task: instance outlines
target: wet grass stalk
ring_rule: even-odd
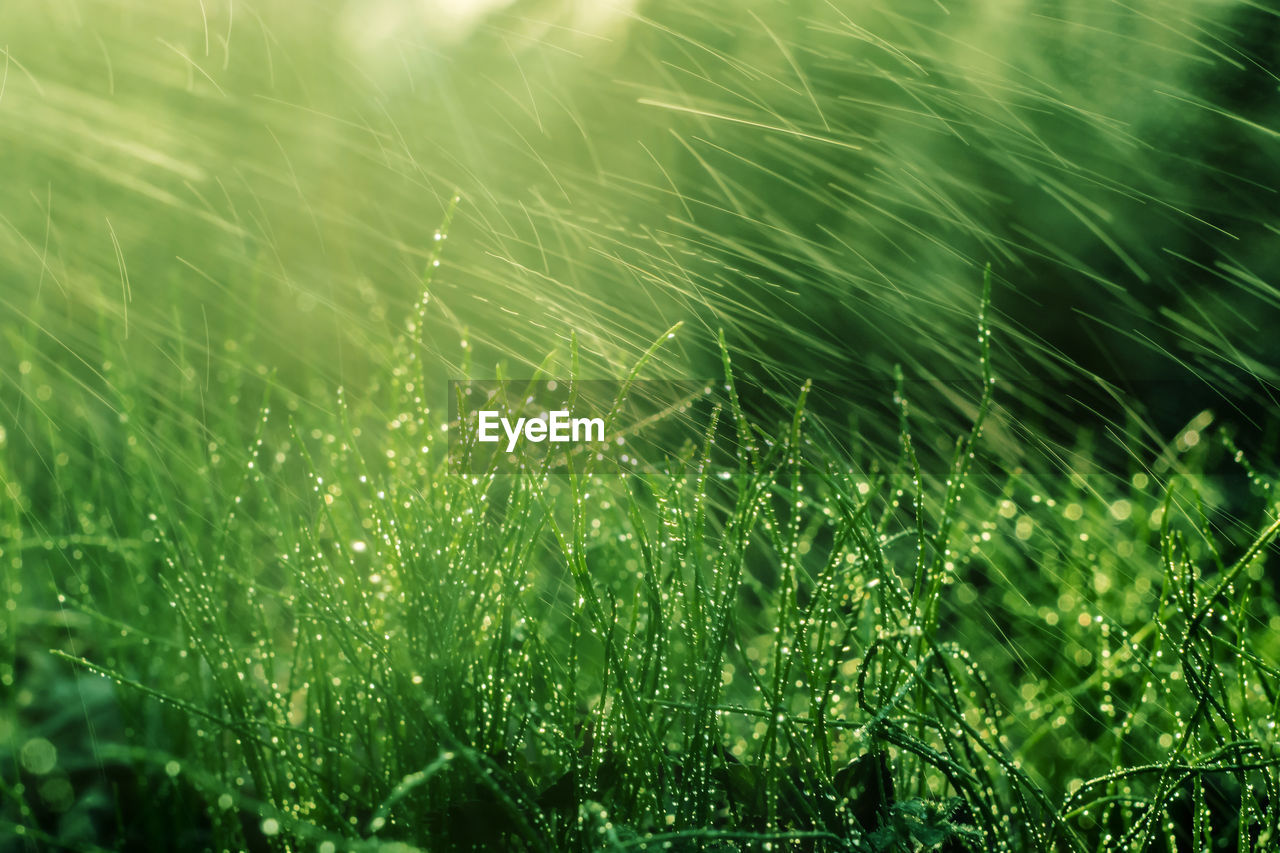
[[[983,464],[983,429],[999,387],[991,361],[988,276],[980,320],[976,417],[937,479],[927,476],[914,449],[921,439],[900,383],[901,454],[884,470],[825,440],[806,412],[805,383],[780,429],[755,421],[740,405],[730,350],[721,346],[728,405],[668,473],[619,478],[590,470],[463,473],[446,461],[444,423],[423,405],[421,370],[404,370],[389,388],[392,428],[369,432],[386,413],[336,397],[336,420],[298,409],[284,418],[268,398],[247,423],[225,418],[195,450],[185,430],[149,430],[134,399],[120,463],[136,528],[114,531],[109,550],[129,571],[124,587],[93,567],[54,580],[68,626],[83,618],[96,629],[68,631],[55,651],[64,664],[111,681],[128,712],[151,721],[145,745],[100,749],[97,762],[121,762],[201,802],[214,846],[344,849],[728,849],[744,845],[803,850],[1148,850],[1161,839],[1202,842],[1231,831],[1240,849],[1265,847],[1276,834],[1277,762],[1264,721],[1274,719],[1280,687],[1266,621],[1277,618],[1256,568],[1280,529],[1270,520],[1234,560],[1224,556],[1192,478],[1171,481],[1133,532],[1123,580],[1159,597],[1149,615],[1101,606],[1107,583],[1077,584],[1078,544],[1092,534],[1115,543],[1110,492],[1067,515],[1013,479],[997,493],[970,488]],[[1038,575],[1019,525],[1025,517],[1066,556]],[[194,486],[158,456],[209,459]],[[94,548],[35,529],[56,551]],[[717,436],[728,436],[734,465],[716,468]],[[132,609],[152,615],[145,634],[117,615]],[[288,491],[290,465],[305,472],[308,493]],[[1057,597],[1055,618],[1021,603]],[[1011,633],[1004,654],[975,639]],[[12,830],[35,811],[21,806],[6,817]],[[1098,591],[1097,601],[1062,602],[1082,588]],[[1064,757],[1051,743],[1061,736],[1082,753]],[[1002,623],[975,600],[979,586]],[[1076,650],[1069,660],[1049,651],[1060,643]],[[116,485],[86,477],[88,492]],[[412,326],[396,353],[415,348]]]

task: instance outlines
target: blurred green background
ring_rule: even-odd
[[[8,340],[20,339],[74,373],[116,354],[155,366],[157,383],[180,380],[163,354],[181,345],[216,367],[232,337],[297,386],[308,376],[358,389],[377,344],[409,314],[448,198],[462,196],[445,272],[436,279],[428,345],[455,373],[464,336],[477,363],[537,361],[576,329],[597,370],[609,374],[675,321],[689,323],[669,370],[706,376],[709,330],[724,326],[732,344],[783,375],[884,377],[893,363],[944,375],[965,360],[982,264],[993,262],[1010,371],[1049,379],[1070,361],[1111,378],[1176,376],[1184,369],[1275,378],[1275,232],[1277,15],[1248,3],[894,3],[574,4],[554,3],[68,3],[9,4],[0,14],[4,45],[2,278]]]

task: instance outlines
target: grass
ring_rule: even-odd
[[[1275,835],[1276,605],[1261,559],[1280,529],[1262,495],[1231,530],[1214,531],[1212,493],[1198,472],[1230,449],[1177,452],[1179,473],[1094,478],[1045,496],[1028,474],[1002,475],[984,450],[983,421],[1000,412],[984,322],[975,422],[943,469],[923,472],[914,447],[923,442],[901,399],[901,452],[890,466],[845,453],[806,416],[801,388],[790,419],[770,429],[741,410],[727,350],[731,467],[714,477],[710,445],[691,449],[692,467],[643,476],[460,473],[448,463],[441,420],[415,409],[415,370],[388,383],[389,410],[335,400],[336,417],[280,415],[268,400],[254,420],[222,423],[218,441],[196,448],[208,468],[195,480],[171,476],[186,431],[124,428],[118,479],[102,477],[103,460],[54,438],[49,454],[70,456],[58,481],[80,484],[76,520],[33,510],[8,522],[9,637],[44,636],[55,668],[124,719],[123,729],[69,741],[31,687],[10,713],[21,731],[5,821],[17,838],[91,846],[119,814],[121,839],[141,844],[153,829],[126,804],[145,790],[175,811],[149,817],[186,826],[186,845],[219,848],[738,849],[1146,850],[1164,842],[1187,850],[1223,837],[1233,849],[1265,849]],[[107,535],[95,528],[94,504],[112,507]],[[80,811],[84,836],[68,833],[64,815]],[[58,750],[57,770],[38,763],[44,748]],[[47,589],[59,602],[51,613],[36,608]],[[129,422],[166,423],[135,407]],[[410,414],[379,425],[386,410]]]
[[[4,10],[0,203],[0,850],[576,850],[1113,851],[1270,850],[1280,843],[1280,614],[1276,586],[1277,500],[1272,191],[1276,182],[1272,12],[1252,4],[1089,3],[1031,15],[999,7],[648,4],[610,17],[540,2],[434,28],[393,3],[303,15],[291,0],[254,4],[81,3]],[[450,455],[448,379],[497,377],[659,383],[695,377],[715,385],[717,408],[671,415],[658,466],[621,476],[596,467],[474,471]]]

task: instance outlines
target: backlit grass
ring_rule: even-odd
[[[1280,611],[1277,604],[1276,218],[1275,10],[1249,3],[1044,4],[639,3],[615,8],[534,2],[467,11],[389,2],[317,8],[270,3],[46,3],[0,11],[0,849],[1117,851],[1268,850],[1279,844]],[[448,460],[450,378],[705,379],[722,405],[647,472],[468,470]]]

